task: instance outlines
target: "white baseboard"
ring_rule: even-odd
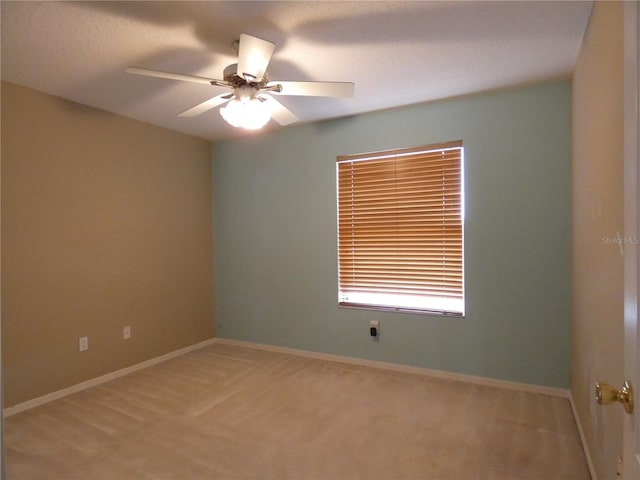
[[[71,386],[58,391],[47,394],[3,409],[3,415],[7,417],[30,409],[60,398],[64,397],[101,384],[151,366],[155,365],[197,349],[213,344],[216,338],[212,338],[168,353],[142,362],[86,381]]]
[[[584,451],[590,474],[592,480],[597,480],[597,476],[596,472],[590,453],[582,425],[571,391],[569,393],[569,400],[582,445]]]
[[[355,365],[366,366],[400,372],[417,374],[430,377],[452,380],[481,385],[564,398],[569,398],[569,389],[564,389],[495,379],[483,377],[449,372],[386,362],[358,358],[303,350],[216,337],[212,343],[238,346],[294,355]]]
[[[3,415],[7,417],[98,385],[168,360],[215,343],[251,348],[355,365],[365,366],[400,372],[417,374],[430,377],[452,380],[481,385],[571,399],[569,390],[551,387],[535,385],[443,371],[392,363],[290,348],[222,338],[213,338],[142,362],[68,387],[3,409]],[[590,458],[588,454],[579,421],[578,426],[589,464],[590,469],[593,470]],[[571,402],[575,414],[575,408]]]

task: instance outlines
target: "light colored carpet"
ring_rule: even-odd
[[[567,399],[494,388],[233,346],[215,344],[174,359],[8,418],[5,424],[6,467],[8,480],[85,480],[314,479],[404,479],[463,480],[538,479],[587,480],[590,476]]]

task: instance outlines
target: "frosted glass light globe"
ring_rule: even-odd
[[[225,120],[232,126],[252,130],[260,129],[270,120],[271,116],[268,106],[255,97],[236,97],[227,103],[227,105],[220,109],[220,113]]]

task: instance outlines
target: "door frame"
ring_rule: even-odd
[[[624,378],[630,380],[636,390],[640,387],[640,374],[638,364],[638,313],[640,309],[639,275],[640,273],[639,241],[640,209],[638,205],[640,189],[640,161],[639,157],[640,125],[640,110],[638,106],[640,99],[639,85],[640,51],[640,10],[638,2],[625,2],[623,9],[624,77],[624,226],[625,234],[624,269]],[[635,407],[633,414],[625,414],[623,418],[623,479],[628,480],[640,480],[640,433],[638,424],[640,420],[638,394],[634,393]]]

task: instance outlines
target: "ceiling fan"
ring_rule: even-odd
[[[300,119],[270,94],[281,95],[340,97],[351,97],[354,93],[354,83],[348,82],[269,81],[266,72],[275,47],[274,43],[246,34],[241,34],[239,39],[232,45],[238,56],[238,63],[227,66],[224,70],[222,80],[134,67],[127,68],[126,73],[204,84],[231,89],[232,93],[219,94],[179,114],[182,117],[190,117],[199,115],[222,104],[227,103],[220,111],[221,115],[231,125],[248,129],[260,129],[272,118],[281,125],[288,125]]]

